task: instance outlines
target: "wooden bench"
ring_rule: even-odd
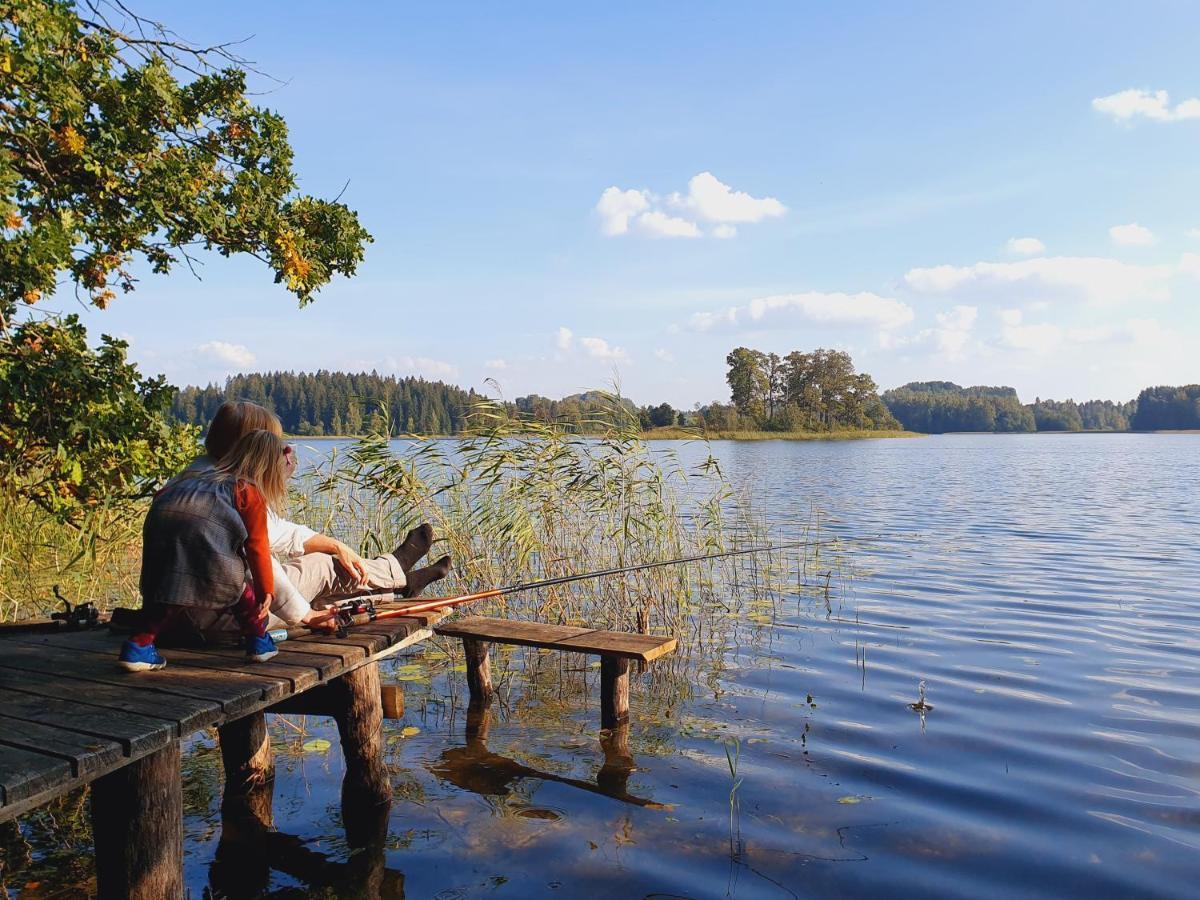
[[[488,653],[491,643],[511,644],[601,656],[601,727],[609,730],[629,720],[629,663],[634,660],[648,662],[673,651],[677,645],[676,638],[481,617],[468,617],[434,627],[435,634],[462,639],[466,658],[467,678],[472,702],[487,701],[493,694]]]
[[[328,714],[336,719],[346,764],[342,793],[344,818],[349,806],[377,807],[390,801],[391,783],[383,762],[381,726],[385,707],[377,662],[432,635],[431,626],[446,614],[437,610],[353,627],[345,638],[314,634],[287,640],[268,663],[248,662],[239,648],[162,649],[169,665],[161,671],[129,673],[118,670],[116,658],[123,636],[100,630],[48,634],[20,633],[0,637],[0,823],[90,782],[98,893],[101,898],[182,898],[183,821],[182,816],[181,741],[205,727],[218,726],[226,778],[224,806],[265,788],[268,807],[273,763],[264,712]]]

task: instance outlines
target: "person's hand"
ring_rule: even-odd
[[[336,607],[318,610],[310,610],[301,620],[301,624],[315,631],[324,631],[331,632],[336,631]]]
[[[334,555],[337,561],[349,575],[357,580],[358,586],[365,587],[369,581],[364,559],[344,543],[338,542],[337,550]]]

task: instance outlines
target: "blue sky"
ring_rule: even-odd
[[[257,79],[262,103],[283,113],[290,125],[303,190],[321,196],[343,195],[376,238],[356,279],[334,283],[303,311],[256,260],[209,259],[198,282],[182,269],[165,278],[146,275],[136,292],[84,317],[92,329],[127,337],[142,368],[183,384],[220,379],[232,371],[331,368],[420,374],[478,388],[494,377],[508,397],[534,392],[557,396],[618,380],[633,400],[686,406],[725,397],[724,355],[739,344],[769,351],[841,347],[884,388],[926,378],[1015,385],[1023,396],[1129,399],[1145,384],[1199,381],[1200,229],[1200,103],[1193,37],[1200,31],[1200,7],[1184,3],[826,4],[320,4],[210,1],[203,4],[137,3],[197,44],[252,35],[243,52],[283,84]]]

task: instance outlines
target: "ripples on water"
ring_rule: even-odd
[[[408,720],[390,726],[400,800],[393,809],[387,865],[404,871],[410,897],[537,894],[780,897],[828,894],[1000,896],[1085,894],[1182,896],[1193,893],[1200,839],[1200,679],[1197,666],[1200,509],[1193,480],[1198,437],[1133,435],[1049,436],[946,436],[843,443],[720,443],[713,447],[731,478],[750,490],[760,511],[781,527],[809,521],[814,506],[821,510],[822,530],[848,538],[853,579],[828,610],[807,600],[781,604],[774,624],[748,623],[724,655],[724,670],[692,686],[682,703],[651,687],[636,694],[631,746],[637,765],[626,792],[672,808],[635,806],[528,773],[465,789],[435,774],[446,749],[465,746],[463,710],[438,701],[462,687],[460,673],[412,684]],[[485,751],[551,776],[594,782],[605,760],[596,739],[595,681],[583,680],[591,696],[558,696],[572,680],[552,654],[529,676],[515,665],[510,707],[497,710]],[[299,756],[277,786],[277,825],[319,842],[329,839],[340,762],[335,751],[326,759]],[[739,813],[731,831],[725,735],[739,738]],[[923,678],[933,709],[923,717],[910,708]],[[405,723],[423,728],[418,736],[397,737]],[[193,883],[203,885],[201,840]],[[702,449],[681,445],[685,460]]]
[[[466,741],[462,674],[397,662],[392,676],[408,680],[408,716],[386,726],[396,792],[377,888],[384,896],[437,897],[561,895],[656,897],[1193,895],[1200,868],[1200,706],[1197,527],[1200,517],[1193,476],[1199,437],[1162,435],[945,436],[839,443],[719,443],[712,448],[774,524],[791,527],[821,510],[822,530],[848,538],[851,578],[829,605],[786,596],[770,621],[740,621],[716,668],[668,691],[656,669],[635,688],[631,773],[619,752],[597,743],[597,680],[573,658],[513,652],[495,664],[508,675],[507,696],[483,734]],[[342,766],[332,727],[310,718],[304,735],[276,722],[275,826],[333,862],[347,860],[336,804]],[[219,831],[217,755],[201,740],[190,760],[187,880],[197,895],[205,889]],[[297,875],[274,871],[270,885],[283,896],[317,891]],[[728,748],[739,742],[737,812],[731,822]],[[300,746],[315,735],[335,739],[332,753],[302,752]],[[923,679],[932,709],[923,716],[910,709]],[[703,450],[680,445],[685,460]]]

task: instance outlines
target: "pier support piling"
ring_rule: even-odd
[[[183,833],[180,741],[175,740],[162,748],[94,781],[92,786],[91,807],[98,893],[99,898],[129,898],[133,900],[175,900],[183,897]]]

